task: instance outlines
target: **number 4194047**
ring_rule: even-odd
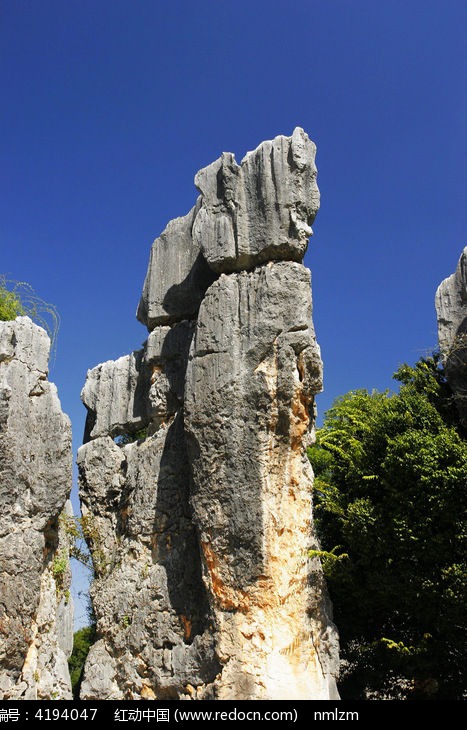
[[[85,709],[79,710],[75,708],[69,709],[62,709],[54,708],[52,709],[46,708],[37,711],[34,716],[37,720],[44,721],[69,720],[75,721],[78,720],[88,720],[93,721],[97,713],[97,709],[95,708]]]

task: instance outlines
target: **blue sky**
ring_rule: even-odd
[[[467,101],[465,36],[467,25],[467,4],[462,0],[244,0],[170,0],[0,0],[0,85],[3,93],[0,114],[0,273],[30,282],[40,296],[56,305],[62,318],[57,353],[51,376],[58,386],[63,407],[73,421],[75,451],[81,442],[85,413],[78,397],[88,368],[140,347],[146,332],[134,317],[145,274],[150,246],[171,218],[185,214],[196,201],[193,174],[227,150],[235,153],[238,161],[260,142],[302,126],[318,146],[317,161],[322,202],[305,262],[313,273],[314,320],[325,366],[325,391],[317,402],[321,415],[336,396],[354,388],[392,388],[391,375],[401,362],[413,362],[437,345],[434,293],[439,282],[453,271],[466,240],[465,186]]]

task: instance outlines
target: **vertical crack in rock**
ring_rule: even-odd
[[[50,342],[46,332],[26,317],[18,317],[15,321],[0,322],[0,502],[2,513],[0,532],[0,699],[71,699],[71,689],[67,660],[71,653],[73,637],[73,607],[69,592],[71,577],[69,565],[69,548],[66,532],[63,528],[63,516],[71,512],[71,504],[67,501],[71,488],[71,429],[68,417],[62,412],[55,385],[47,380]]]
[[[298,127],[291,137],[280,136],[247,154],[239,166],[230,152],[199,172],[194,180],[201,194],[190,214],[172,221],[153,245],[137,316],[151,332],[141,351],[91,369],[81,396],[89,412],[86,436],[78,456],[83,512],[97,576],[92,591],[99,638],[88,657],[82,688],[82,698],[285,699],[337,698],[338,644],[319,562],[308,558],[315,541],[312,519],[312,471],[304,451],[313,430],[315,394],[321,390],[321,359],[312,324],[310,273],[301,263],[319,204],[313,141]]]
[[[462,425],[467,429],[467,247],[465,247],[461,255],[455,272],[441,283],[436,293],[435,304],[437,313],[439,346],[444,358],[445,370],[448,382],[452,390]]]

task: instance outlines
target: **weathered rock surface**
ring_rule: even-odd
[[[193,224],[193,237],[213,270],[220,272],[240,271],[271,260],[291,260],[301,262],[307,247],[309,237],[312,233],[311,225],[319,208],[320,197],[316,181],[315,145],[301,128],[296,128],[291,137],[279,136],[273,140],[264,142],[254,151],[248,153],[238,166],[232,153],[225,153],[215,162],[198,172],[194,181],[201,193],[201,206]]]
[[[313,544],[311,491],[312,471],[303,447],[313,420],[313,395],[321,390],[321,360],[312,325],[310,277],[308,270],[298,263],[270,263],[249,273],[223,275],[209,290],[201,307],[186,379],[186,426],[194,479],[192,502],[199,531],[205,578],[215,619],[218,654],[223,670],[216,682],[218,697],[222,699],[325,698],[336,696],[333,664],[329,661],[336,639],[326,613],[320,569],[307,556]]]
[[[113,436],[122,433],[126,433],[130,429],[135,432],[147,424],[148,416],[148,396],[147,379],[143,370],[144,366],[142,350],[120,358],[116,361],[108,361],[99,365],[88,372],[86,382],[81,394],[82,399],[88,410],[89,416],[86,426],[86,440],[105,435]]]
[[[453,392],[461,421],[467,428],[467,247],[465,247],[461,255],[455,272],[441,283],[436,293],[435,303],[438,322],[438,336],[440,349],[444,356],[446,376]]]
[[[90,370],[82,396],[88,410],[87,443],[79,450],[80,490],[86,529],[97,575],[92,591],[99,638],[88,656],[82,688],[82,698],[277,699],[337,698],[338,645],[319,562],[308,557],[315,544],[312,519],[312,473],[305,450],[313,431],[314,396],[321,388],[322,365],[311,318],[310,272],[301,264],[319,202],[313,144],[300,128],[291,135],[263,143],[238,166],[228,153],[195,176],[201,197],[189,215],[171,222],[154,243],[138,316],[151,332],[141,351]]]
[[[93,585],[92,596],[100,639],[91,649],[81,690],[83,699],[131,699],[178,698],[189,694],[192,687],[201,687],[211,682],[218,672],[213,639],[208,628],[208,605],[202,580],[197,540],[189,501],[190,471],[185,444],[182,407],[184,375],[193,328],[191,323],[184,321],[173,326],[155,328],[140,355],[146,375],[146,431],[141,439],[126,443],[134,425],[130,409],[126,433],[118,426],[123,438],[119,446],[109,435],[94,438],[79,449],[80,492],[84,519],[97,577]],[[129,378],[127,400],[134,403],[138,380]],[[96,400],[99,411],[113,408],[106,389],[103,401]],[[117,380],[116,395],[123,381]],[[119,373],[118,360],[113,371]]]
[[[70,699],[71,691],[67,662],[72,646],[72,604],[69,594],[70,577],[67,539],[60,527],[60,518],[71,489],[71,430],[68,417],[63,414],[54,384],[47,380],[50,343],[46,332],[26,317],[19,317],[13,322],[0,322],[0,502],[2,517],[0,524],[0,699]]]
[[[205,292],[214,277],[201,254],[198,242],[193,239],[192,232],[193,224],[200,207],[200,200],[186,216],[171,220],[160,237],[155,240],[151,249],[150,258],[142,295],[137,312],[137,318],[151,330],[156,326],[196,317],[197,312]]]

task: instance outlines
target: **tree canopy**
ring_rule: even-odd
[[[353,391],[339,398],[326,415],[323,427],[317,433],[317,442],[308,452],[315,471],[315,514],[324,553],[323,563],[334,606],[335,620],[340,632],[343,663],[340,687],[343,698],[400,697],[460,698],[465,690],[465,636],[463,621],[467,595],[465,554],[467,446],[438,356],[421,360],[413,367],[404,364],[393,377],[401,383],[400,393]]]

